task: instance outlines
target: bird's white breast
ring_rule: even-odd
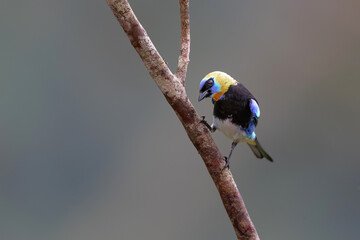
[[[213,117],[213,126],[214,126],[219,130],[227,137],[234,141],[238,142],[247,140],[247,136],[245,132],[245,131],[242,130],[241,127],[236,125],[232,123],[230,118],[223,120],[220,119],[216,117]]]

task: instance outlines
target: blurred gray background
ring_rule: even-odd
[[[0,240],[22,240],[173,239],[235,239],[235,235],[216,190],[201,159],[187,137],[180,123],[151,78],[104,0],[20,1],[4,0],[0,5]],[[272,164],[255,158],[245,143],[237,147],[232,158],[231,169],[261,239],[360,239],[360,163],[359,158],[360,108],[360,2],[356,0],[279,0],[195,1],[191,2],[191,56],[186,86],[188,94],[199,113],[211,120],[212,106],[210,100],[197,103],[199,81],[210,71],[219,70],[227,72],[245,85],[259,100],[262,115],[256,133],[264,147],[276,161]],[[134,0],[130,3],[158,49],[171,68],[175,71],[179,49],[179,9],[177,0]],[[214,133],[214,138],[224,155],[228,153],[231,142],[220,133]]]

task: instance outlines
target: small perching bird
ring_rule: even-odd
[[[217,71],[207,74],[200,83],[200,92],[198,100],[199,101],[210,96],[214,105],[213,118],[213,122],[211,126],[205,121],[204,116],[202,121],[210,130],[212,133],[218,129],[227,137],[233,141],[231,147],[228,157],[225,157],[226,163],[225,168],[229,167],[230,158],[235,147],[239,142],[246,142],[249,146],[257,158],[265,158],[272,162],[272,158],[267,154],[258,141],[254,131],[260,116],[260,109],[257,101],[251,93],[240,83],[224,72]]]

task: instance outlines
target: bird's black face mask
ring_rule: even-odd
[[[210,97],[212,94],[212,86],[214,85],[214,81],[213,78],[211,78],[207,80],[203,85],[200,90],[199,97],[198,96],[198,101],[200,101],[205,98]]]

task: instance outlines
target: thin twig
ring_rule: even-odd
[[[178,66],[175,75],[180,79],[184,86],[186,77],[187,69],[189,63],[190,45],[190,25],[189,4],[189,0],[179,0],[180,6],[181,31],[181,38],[180,53],[178,61]]]
[[[189,138],[202,158],[218,190],[224,206],[233,225],[236,235],[238,239],[248,239],[255,240],[259,239],[255,228],[249,216],[241,196],[231,173],[228,169],[222,171],[224,164],[224,160],[209,131],[201,122],[200,118],[187,96],[183,83],[184,81],[178,78],[185,79],[187,69],[190,43],[188,34],[181,34],[186,37],[184,43],[187,43],[180,55],[179,62],[178,72],[179,77],[171,72],[151,41],[146,32],[137,19],[130,6],[127,0],[107,0],[108,4],[129,38],[131,43],[138,53],[152,77],[177,115],[187,133]],[[188,0],[180,1],[181,13],[187,15],[187,17],[181,17],[182,20],[188,18]],[[184,57],[185,61],[181,60],[182,56]],[[186,31],[190,29],[187,26]]]

